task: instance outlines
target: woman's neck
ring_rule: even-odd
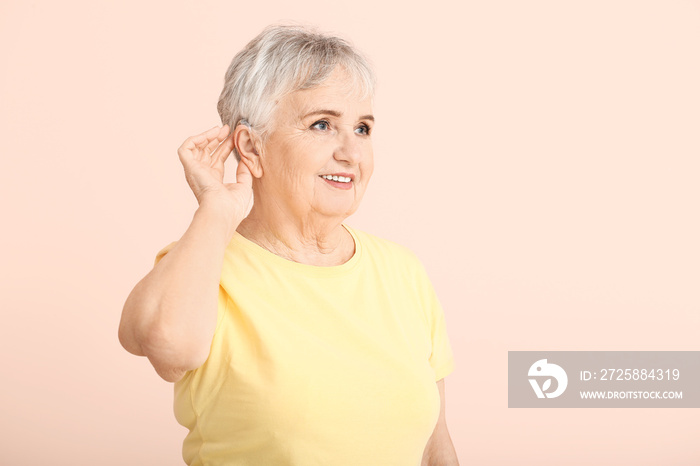
[[[353,256],[355,249],[354,240],[350,234],[342,225],[342,221],[316,218],[299,219],[283,213],[258,208],[254,205],[250,213],[238,226],[237,232],[246,238],[273,253],[288,260],[309,265],[322,266],[333,266],[340,265],[346,262]]]

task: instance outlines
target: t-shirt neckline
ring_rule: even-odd
[[[332,276],[349,272],[356,267],[359,262],[362,255],[362,245],[353,229],[345,224],[340,224],[351,234],[355,247],[354,253],[349,260],[342,264],[333,266],[318,266],[296,262],[282,257],[266,249],[242,235],[237,231],[235,231],[229,246],[240,247],[257,257],[259,259],[274,265],[276,267],[289,270],[289,271],[317,276]]]

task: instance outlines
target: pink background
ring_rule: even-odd
[[[507,409],[507,350],[700,350],[700,241],[700,3],[696,1],[511,1],[386,3],[375,1],[335,2],[169,2],[3,1],[0,5],[0,131],[2,135],[2,248],[0,428],[3,465],[177,465],[185,432],[172,415],[172,386],[158,377],[146,359],[129,355],[117,342],[117,328],[123,303],[134,285],[151,269],[156,251],[183,234],[197,205],[175,151],[185,138],[220,123],[215,108],[226,68],[235,53],[267,24],[285,20],[305,21],[350,39],[374,61],[379,78],[375,112],[375,175],[359,212],[347,223],[410,247],[423,259],[443,304],[458,367],[446,380],[448,425],[462,465],[697,465],[700,461],[697,409]]]

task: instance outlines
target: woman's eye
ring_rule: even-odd
[[[355,130],[357,131],[361,134],[365,135],[369,135],[371,131],[370,127],[364,124],[359,127]]]
[[[316,122],[310,127],[325,131],[326,130],[328,129],[329,125],[329,123],[328,122],[324,120],[321,120]]]

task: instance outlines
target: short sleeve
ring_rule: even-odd
[[[174,241],[169,244],[160,250],[156,255],[154,262],[154,266],[168,253],[177,243],[177,241]]]
[[[219,289],[218,301],[217,322],[216,329],[218,329],[221,323],[226,312],[228,304],[228,296],[224,288],[220,284]],[[179,241],[174,241],[169,244],[158,251],[155,257],[154,264],[154,268],[158,263]]]
[[[432,345],[432,350],[429,362],[435,373],[436,381],[440,380],[452,372],[455,368],[454,357],[452,349],[447,332],[446,323],[443,309],[432,284],[423,265],[418,261],[417,288],[420,293],[422,304],[426,313]]]

